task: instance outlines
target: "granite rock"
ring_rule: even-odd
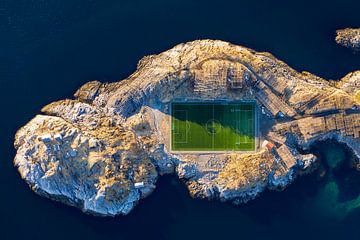
[[[341,29],[336,31],[336,37],[335,39],[338,44],[351,49],[357,52],[360,50],[360,28],[348,28],[344,29]]]

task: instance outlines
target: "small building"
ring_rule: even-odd
[[[289,169],[295,165],[296,165],[296,160],[293,155],[290,151],[288,147],[285,145],[281,145],[277,150],[277,152],[280,157],[284,163],[287,168]]]
[[[275,146],[272,142],[267,141],[269,140],[264,140],[263,145],[262,143],[262,147],[266,147],[270,152],[272,150],[276,147]]]
[[[134,185],[134,186],[136,189],[144,187],[144,182],[136,182]]]

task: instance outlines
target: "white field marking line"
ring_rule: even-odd
[[[214,104],[212,104],[212,120],[213,118],[212,124],[213,126],[212,126],[214,130],[214,126],[215,121],[214,116]],[[212,151],[214,148],[214,140],[215,134],[212,134]]]
[[[245,114],[246,110],[243,110],[242,113],[244,113],[240,115],[240,119],[241,123],[245,125],[246,129],[248,126],[244,124],[247,122],[245,121],[246,117],[245,119],[246,115]],[[246,135],[242,135],[240,139],[240,144],[245,144],[247,143],[246,139]]]
[[[236,131],[239,131],[240,129],[240,119],[241,109],[237,109],[238,106],[233,106],[235,107],[231,109],[231,112],[235,112],[239,113],[235,115],[236,127]],[[240,145],[241,143],[241,138],[240,140],[241,135],[240,134],[236,134],[238,135],[237,138],[237,142],[235,142],[235,145]]]
[[[251,142],[251,139],[249,135],[249,139],[248,143],[253,143],[254,145],[255,140],[254,142],[255,137],[254,126],[255,123],[254,110],[249,111],[251,112],[251,117],[252,118],[248,119],[248,121],[252,136],[253,136],[253,140]]]
[[[250,137],[249,137],[245,135],[243,136],[242,137],[243,137],[243,141],[241,141],[241,135],[240,137],[239,135],[240,141],[239,145],[240,144],[248,144],[253,142],[251,140],[250,142]],[[246,122],[247,126],[246,124],[246,129],[250,128],[249,127],[249,125],[251,126],[253,125],[248,123],[253,121],[251,120],[253,119],[248,119],[244,118],[242,122],[245,124]],[[239,112],[247,113],[251,112],[251,115],[253,115],[253,110],[240,110]],[[247,117],[247,115],[243,114],[243,116]]]
[[[184,144],[188,143],[187,125],[188,119],[188,111],[186,110],[176,110],[173,112],[185,112],[185,120],[186,118],[185,125],[185,142],[182,138],[180,141],[176,141],[176,139],[177,139],[175,135],[177,134],[178,135],[182,136],[182,134],[180,130],[180,124],[183,122],[176,119],[177,124],[178,122],[177,130],[178,128],[178,132],[174,131],[174,141],[175,145],[177,143],[186,143]],[[175,128],[176,130],[176,125]]]
[[[234,109],[235,112],[237,112],[239,113],[235,115],[236,125],[237,129],[235,130],[240,131],[240,124],[241,126],[240,121],[241,109]],[[238,140],[235,144],[237,145],[241,145],[241,136],[242,135],[238,134]]]
[[[254,150],[256,150],[256,143],[257,139],[256,136],[258,129],[258,122],[256,108],[253,109],[252,118],[254,119],[252,133],[253,131],[253,142],[252,140],[253,144],[252,143]]]
[[[250,141],[250,136],[249,138],[249,142],[247,143],[252,143],[253,146],[255,146],[255,126],[254,128],[255,120],[255,111],[254,108],[251,112],[251,118],[249,119],[248,120],[249,123],[250,121],[251,133],[253,137],[253,139],[254,140]]]
[[[188,143],[188,112],[187,110],[183,110],[185,111],[185,120],[186,118],[185,123],[185,130],[184,128],[185,132],[185,143]]]
[[[231,112],[238,112],[237,116],[236,114],[235,117],[237,130],[240,130],[241,122],[242,122],[241,120],[241,116],[243,116],[243,113],[248,112],[253,110],[246,110],[233,108],[232,110],[231,108]],[[238,136],[238,141],[234,143],[237,145],[243,144],[246,143],[250,143],[247,141],[242,141],[241,138],[242,137],[239,133]],[[236,107],[238,107],[237,105]]]
[[[188,142],[188,131],[190,131],[190,125],[187,124],[189,124],[188,121],[188,112],[189,111],[185,110],[185,114],[186,112],[185,117],[186,121],[185,122],[185,140],[187,144]]]
[[[250,125],[251,129],[251,133],[252,131],[252,121],[253,123],[252,119],[249,119],[247,120],[248,124],[248,128]],[[250,136],[247,136],[248,140],[247,143],[251,143],[253,141],[250,140]]]

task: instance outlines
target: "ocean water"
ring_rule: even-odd
[[[351,164],[352,156],[343,146],[330,142],[318,144],[311,150],[321,157],[321,166],[314,173],[299,178],[283,192],[264,192],[258,199],[239,206],[190,198],[185,187],[176,177],[168,176],[160,178],[156,191],[125,217],[99,218],[83,214],[78,210],[35,195],[20,178],[12,163],[14,155],[13,140],[16,130],[30,120],[47,103],[72,96],[76,89],[89,80],[116,81],[125,78],[135,70],[137,62],[144,55],[159,53],[181,42],[207,38],[224,40],[260,51],[269,51],[298,71],[308,71],[328,79],[338,79],[350,72],[360,68],[360,55],[339,46],[334,42],[336,28],[360,26],[360,1],[254,1],[156,0],[152,1],[138,0],[104,1],[84,0],[0,0],[0,88],[1,92],[0,157],[0,239],[198,239],[360,239],[360,173],[355,171]]]

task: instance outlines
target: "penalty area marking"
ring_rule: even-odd
[[[251,117],[249,120],[248,115],[250,113],[252,117],[254,111],[253,109],[249,110],[236,109],[232,109],[232,112],[236,112],[238,113],[235,118],[237,122],[236,127],[237,125],[237,132],[239,132],[238,141],[234,144],[238,145],[245,144],[249,144],[253,142],[250,137],[240,131],[241,127],[245,125],[244,129],[249,129],[250,125],[251,127],[251,132],[253,132],[253,128],[251,124],[249,124],[253,122],[253,120]]]
[[[175,125],[175,131],[173,131],[173,135],[174,143],[180,143],[187,144],[188,142],[188,132],[190,129],[190,125],[188,121],[188,111],[186,110],[174,110],[176,116],[176,113],[180,113],[180,116],[182,113],[186,113],[184,115],[186,120],[184,121],[186,122],[176,119],[175,118],[175,123],[178,123],[176,124]],[[179,126],[182,125],[185,123],[185,130],[186,131],[181,131],[183,129]],[[185,138],[182,137],[184,134],[185,133]],[[180,140],[176,140],[179,139],[180,137]],[[176,137],[177,136],[179,137]]]

